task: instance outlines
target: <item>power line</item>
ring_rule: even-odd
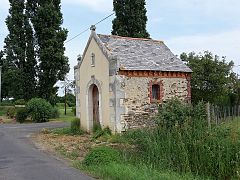
[[[76,38],[89,30],[89,28],[86,29],[75,36],[64,43],[65,44],[66,44],[75,39]],[[106,17],[102,19],[93,25],[95,26],[99,24],[104,21],[110,17],[114,15],[114,13],[111,14]]]

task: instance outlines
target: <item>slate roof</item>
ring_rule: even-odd
[[[163,42],[150,39],[134,38],[124,37],[109,35],[105,35],[97,34],[101,42],[106,48],[108,52],[107,53],[112,56],[115,56],[119,62],[121,69],[126,70],[143,70],[164,71],[187,72],[192,72],[192,70],[188,67],[178,58],[177,58]]]

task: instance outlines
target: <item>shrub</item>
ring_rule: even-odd
[[[27,103],[26,107],[29,114],[34,122],[39,123],[43,122],[47,122],[51,116],[52,108],[51,104],[45,100],[40,98],[33,98]]]
[[[161,105],[163,106],[159,108],[159,113],[157,117],[156,121],[159,126],[163,126],[167,128],[170,128],[176,126],[181,126],[185,123],[184,122],[188,120],[190,115],[190,109],[191,109],[188,104],[182,103],[179,99],[175,98],[165,104]]]
[[[8,107],[7,110],[7,114],[6,114],[8,117],[13,118],[14,117],[16,112],[14,111],[16,111],[15,107]]]
[[[28,116],[28,113],[26,109],[24,108],[22,108],[18,110],[16,116],[16,121],[20,123],[24,123]]]
[[[84,162],[83,160],[83,165],[88,166],[93,166],[104,165],[108,164],[112,162],[120,162],[121,156],[120,158],[120,153],[116,150],[106,146],[102,146],[91,150],[85,157]]]
[[[77,131],[80,129],[80,119],[79,118],[75,118],[75,119],[71,121],[71,130],[72,132]]]
[[[51,110],[51,118],[56,119],[54,118],[59,118],[60,114],[59,110],[57,109],[59,108],[53,107]]]
[[[26,103],[27,102],[23,99],[20,99],[16,100],[14,104],[17,105],[25,105]]]

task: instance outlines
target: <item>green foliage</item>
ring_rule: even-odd
[[[99,128],[94,132],[93,139],[96,139],[103,136],[110,136],[112,134],[110,129],[111,128],[107,127],[103,129],[100,128],[99,130]]]
[[[136,180],[150,180],[148,179],[155,180],[190,180],[197,179],[192,176],[187,174],[185,175],[180,175],[176,173],[168,171],[164,172],[165,171],[161,171],[155,170],[148,166],[140,164],[136,165],[134,165],[127,163],[123,163],[125,162],[119,163],[113,162],[106,165],[96,166],[92,166],[85,168],[89,171],[93,172],[94,175],[99,177],[102,179],[121,180],[119,179]],[[74,166],[82,170],[81,164],[79,162],[77,163],[75,162]]]
[[[79,128],[79,130],[76,130],[75,128],[74,132],[71,128],[72,127],[67,127],[65,128],[59,128],[52,130],[53,133],[57,135],[72,135],[70,136],[77,135],[83,135],[85,132]]]
[[[15,101],[14,104],[17,105],[25,105],[26,103],[27,102],[23,99],[19,99]]]
[[[13,118],[15,115],[16,111],[15,107],[8,107],[7,110],[7,114],[6,115],[11,118]]]
[[[190,114],[190,110],[191,108],[189,104],[185,104],[180,101],[179,99],[175,98],[174,98],[167,103],[162,105],[163,106],[159,108],[159,111],[156,121],[158,125],[163,126],[167,128],[170,128],[174,126],[182,126],[185,122],[185,121],[189,119]]]
[[[58,80],[63,80],[65,75],[69,70],[68,58],[64,56],[65,49],[63,44],[67,37],[67,30],[61,27],[63,21],[60,3],[62,2],[58,0],[32,1],[29,0],[25,1],[10,1],[9,15],[6,19],[6,24],[10,34],[5,38],[4,57],[2,51],[0,54],[0,64],[3,68],[2,75],[2,97],[12,97],[15,99],[23,99],[28,100],[34,97],[41,97],[47,99],[49,102],[54,103],[52,98],[56,93],[58,89],[54,86]]]
[[[81,130],[80,129],[80,119],[79,118],[75,118],[75,119],[71,121],[71,131],[73,132]]]
[[[13,106],[14,104],[12,100],[2,100],[4,101],[0,102],[0,106],[5,106],[5,107],[9,106]]]
[[[59,118],[60,114],[59,110],[57,109],[59,108],[53,107],[51,109],[51,117],[50,118],[56,119],[54,118]]]
[[[3,81],[3,97],[13,97],[16,99],[30,99],[35,96],[36,82],[36,68],[37,62],[35,58],[34,48],[33,41],[34,43],[33,35],[33,31],[31,25],[30,25],[28,9],[26,7],[24,1],[10,1],[10,5],[9,14],[5,21],[10,34],[5,38],[5,47],[4,51],[6,55],[6,59],[3,59],[1,63],[3,67],[2,77]]]
[[[95,122],[93,124],[93,131],[94,133],[98,131],[101,131],[102,129],[101,125],[99,124],[101,123]]]
[[[16,117],[16,121],[20,123],[24,123],[28,116],[28,112],[27,112],[26,108],[21,108],[17,110]]]
[[[142,162],[155,169],[160,170],[164,169],[174,171],[178,173],[191,173],[197,175],[205,176],[217,179],[226,179],[237,178],[240,165],[239,151],[240,145],[240,141],[237,140],[240,136],[240,133],[235,130],[234,127],[228,128],[220,126],[210,129],[207,127],[207,123],[205,110],[203,102],[194,107],[189,107],[189,111],[185,109],[186,105],[181,103],[178,106],[176,100],[172,100],[166,104],[160,112],[160,122],[158,127],[149,129],[144,129],[127,132],[124,136],[130,143],[135,145],[136,149],[132,151],[126,152],[127,156],[135,162]],[[172,121],[169,123],[165,122],[168,120]]]
[[[38,44],[37,53],[37,57],[39,60],[39,71],[38,78],[39,80],[38,85],[39,96],[45,99],[50,100],[51,96],[57,92],[57,90],[54,86],[58,80],[64,80],[65,75],[69,70],[68,58],[63,55],[65,50],[64,45],[64,41],[66,40],[68,31],[61,26],[63,21],[63,17],[62,17],[60,1],[56,0],[47,0],[43,1],[27,1],[30,8],[31,16],[31,21],[33,25]]]
[[[84,160],[83,163],[84,166],[93,166],[104,165],[108,164],[112,162],[120,162],[120,153],[116,150],[106,146],[102,146],[93,149],[86,155]]]
[[[0,116],[4,116],[7,115],[7,111],[9,107],[10,106],[0,106]]]
[[[186,53],[181,54],[181,59],[186,62],[189,67],[193,70],[191,81],[192,91],[192,102],[196,104],[200,101],[204,100],[203,101],[217,104],[226,105],[231,103],[230,96],[232,94],[234,94],[237,89],[236,85],[237,81],[237,77],[232,71],[234,64],[232,61],[226,63],[226,58],[224,57],[221,59],[217,56],[209,52],[204,52],[204,54],[200,54],[198,55],[192,52],[187,55]]]
[[[67,103],[69,107],[75,107],[76,105],[76,98],[73,94],[69,93],[67,93],[66,96]]]
[[[52,108],[51,104],[46,101],[46,100],[39,98],[33,98],[27,103],[26,107],[29,114],[34,122],[38,123],[47,122],[51,116]]]
[[[76,117],[76,107],[74,107],[76,106],[72,107],[72,111],[70,112],[74,112],[73,113]]]
[[[113,3],[114,9],[116,16],[117,17],[113,20],[112,33],[114,35],[124,36],[126,37],[147,38],[150,36],[146,29],[147,20],[148,20],[146,15],[147,11],[145,7],[146,3],[145,0],[129,0],[125,1],[121,0],[114,0]]]

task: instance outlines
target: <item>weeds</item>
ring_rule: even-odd
[[[157,119],[159,123],[157,128],[137,130],[125,134],[126,139],[135,145],[135,154],[131,154],[127,153],[127,155],[137,163],[141,162],[147,164],[147,165],[160,170],[166,169],[181,173],[191,173],[196,175],[207,176],[219,179],[226,179],[235,178],[238,176],[238,172],[240,168],[240,141],[237,141],[239,135],[236,130],[220,126],[215,127],[211,130],[207,128],[207,124],[203,103],[193,108],[185,108],[185,105],[174,100],[161,109],[159,120]]]

